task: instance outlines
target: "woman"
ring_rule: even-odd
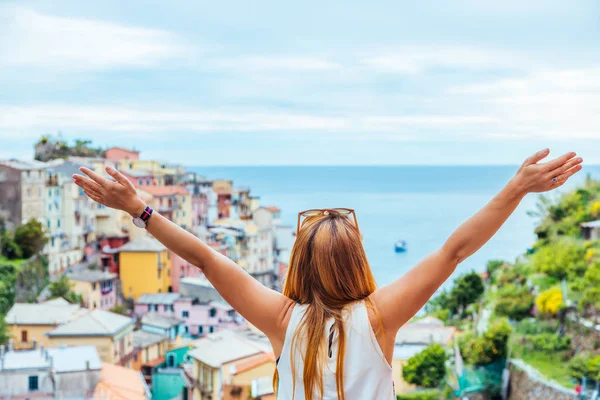
[[[264,287],[229,259],[207,246],[194,236],[148,208],[138,196],[132,182],[109,166],[106,172],[116,180],[107,180],[85,167],[80,170],[88,176],[74,175],[74,180],[91,199],[108,207],[123,210],[136,217],[136,222],[171,250],[200,269],[227,302],[251,323],[267,335],[278,358],[278,399],[314,399],[377,400],[394,398],[391,365],[396,333],[428,300],[459,264],[483,246],[503,224],[527,193],[549,191],[562,185],[581,168],[582,159],[568,153],[550,162],[540,163],[550,152],[547,148],[528,158],[503,190],[482,209],[456,230],[439,250],[432,253],[397,281],[378,289],[367,261],[355,215],[350,209],[311,210],[299,214],[297,237],[293,248],[283,294]]]

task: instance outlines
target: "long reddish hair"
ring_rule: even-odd
[[[376,290],[376,283],[367,260],[359,230],[350,218],[333,210],[329,212],[307,217],[304,221],[293,246],[283,294],[298,303],[309,305],[291,343],[292,349],[302,345],[304,366],[303,379],[306,400],[312,400],[316,387],[321,399],[323,396],[323,371],[327,350],[325,332],[327,320],[333,317],[338,343],[338,351],[336,365],[336,384],[338,399],[345,400],[343,380],[345,349],[345,335],[342,312],[345,306],[356,301],[366,300]],[[294,361],[292,360],[292,379],[295,385],[295,376]],[[275,370],[274,387],[277,388],[278,374]],[[291,351],[292,358],[296,351]]]

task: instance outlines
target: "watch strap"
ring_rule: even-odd
[[[147,206],[146,207],[145,209],[140,216],[140,219],[146,223],[147,223],[151,216],[153,212],[153,210],[151,207]]]

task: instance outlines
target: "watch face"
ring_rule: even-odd
[[[133,219],[133,223],[136,227],[141,228],[145,228],[146,226],[146,224],[141,218],[137,217]]]

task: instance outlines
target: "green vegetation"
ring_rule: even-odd
[[[440,386],[445,376],[446,372],[445,364],[447,359],[447,355],[445,350],[440,344],[433,344],[422,351],[410,358],[403,367],[402,371],[404,380],[409,383],[414,384],[423,388],[436,388]]]
[[[5,229],[3,224],[0,224],[0,249],[2,257],[11,260],[27,259],[40,252],[49,239],[45,235],[42,224],[36,220],[32,219],[25,224],[18,226],[13,233]]]
[[[441,398],[441,393],[436,390],[426,390],[428,391],[423,391],[405,394],[397,395],[397,400],[437,400]]]
[[[498,290],[495,308],[495,313],[500,316],[504,316],[514,320],[520,320],[531,315],[531,311],[534,303],[534,295],[525,287],[512,284],[507,284]]]
[[[451,316],[459,314],[462,318],[467,314],[467,310],[469,306],[477,302],[481,297],[485,290],[483,279],[476,272],[472,272],[459,276],[454,282],[453,288],[449,291],[444,291],[430,301],[427,305],[427,312],[434,313],[441,311],[443,315]]]
[[[104,153],[103,149],[90,147],[92,142],[89,140],[75,140],[73,144],[69,145],[66,141],[61,138],[59,133],[58,137],[44,136],[35,144],[35,159],[37,160],[46,162],[54,159],[63,158],[70,156],[95,157],[103,157]]]
[[[109,311],[115,313],[123,315],[128,315],[128,311],[129,311],[124,305],[120,304],[116,304],[116,305],[112,307]]]
[[[50,294],[49,299],[58,298],[62,298],[73,304],[81,304],[82,300],[81,295],[78,294],[72,291],[72,285],[66,275],[61,275],[59,279],[50,283],[48,287],[49,287]]]
[[[551,316],[555,316],[564,306],[563,296],[562,291],[559,287],[555,287],[542,292],[536,299],[536,305],[539,312]]]
[[[512,330],[510,325],[506,319],[499,319],[493,323],[487,331],[481,336],[476,336],[468,332],[462,336],[459,343],[461,353],[467,363],[476,366],[480,366],[487,365],[499,360],[505,359],[508,352],[508,343]]]

